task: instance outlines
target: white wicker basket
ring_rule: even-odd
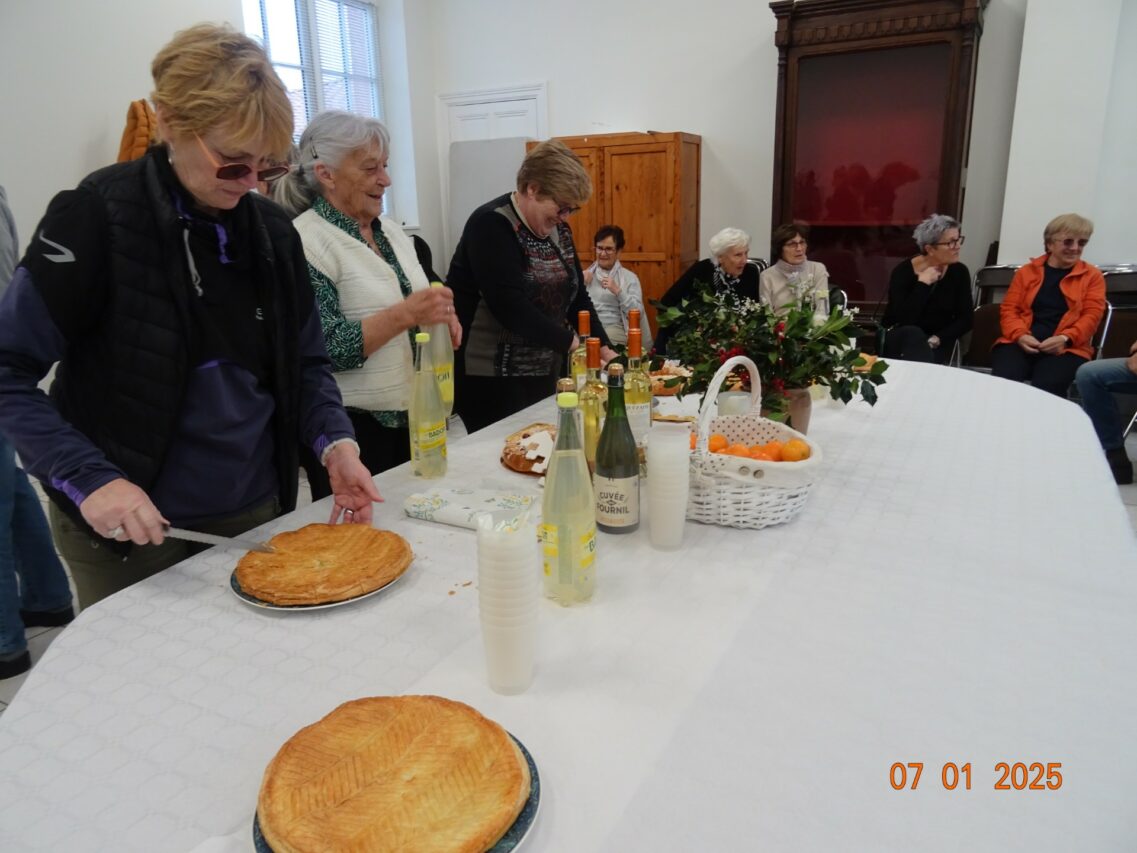
[[[761,386],[755,363],[743,356],[734,356],[722,365],[711,381],[695,424],[696,446],[690,456],[690,488],[686,517],[697,522],[726,526],[756,529],[789,521],[801,510],[822,466],[822,450],[805,435],[783,424],[761,416]],[[708,440],[712,431],[723,435],[732,443],[756,444],[800,438],[810,446],[811,456],[798,462],[772,462],[708,452]],[[737,365],[744,365],[750,374],[751,392],[751,410],[748,414],[711,417],[711,408],[726,377]]]

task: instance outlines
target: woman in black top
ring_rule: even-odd
[[[912,234],[921,254],[902,262],[894,269],[890,278],[889,299],[883,321],[886,330],[883,351],[886,357],[943,364],[949,361],[956,341],[971,328],[974,308],[971,293],[971,280],[968,268],[958,260],[965,239],[960,233],[960,223],[949,216],[934,214],[919,225]]]
[[[665,306],[678,305],[691,295],[697,282],[712,285],[716,291],[729,290],[737,296],[758,302],[759,298],[759,269],[757,265],[747,263],[750,244],[750,237],[740,229],[728,227],[715,234],[710,241],[711,257],[697,262],[687,269],[659,301]],[[666,353],[668,339],[680,330],[680,326],[674,324],[660,329],[656,339],[655,350],[659,353]]]

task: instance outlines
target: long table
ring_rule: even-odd
[[[824,449],[825,471],[801,514],[789,524],[752,532],[688,523],[680,552],[654,551],[645,534],[599,537],[597,595],[588,605],[566,608],[541,601],[536,681],[522,696],[499,696],[486,685],[477,610],[474,533],[405,518],[402,499],[435,483],[416,481],[403,466],[376,479],[387,500],[376,521],[408,538],[417,556],[406,577],[378,596],[339,609],[277,614],[248,607],[228,589],[237,554],[213,549],[89,608],[53,643],[0,721],[0,850],[161,851],[252,849],[250,827],[263,768],[284,740],[343,701],[367,695],[434,693],[467,702],[504,725],[528,747],[540,770],[544,797],[526,849],[541,851],[782,850],[786,851],[1133,850],[1137,837],[1137,543],[1088,420],[1076,406],[1028,387],[957,369],[893,363],[877,406],[816,403],[810,434]],[[445,484],[535,490],[535,482],[500,467],[502,437],[553,412],[552,400],[453,444]],[[326,519],[325,500],[262,527],[265,534]]]

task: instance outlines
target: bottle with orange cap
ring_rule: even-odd
[[[596,449],[605,416],[608,393],[608,388],[600,377],[600,338],[589,337],[586,344],[587,354],[587,377],[581,388],[579,395],[579,407],[582,417],[584,429],[584,445],[585,455],[590,471],[594,470]]]
[[[579,346],[572,352],[570,364],[570,374],[575,381],[577,391],[584,385],[587,373],[587,359],[586,342],[590,335],[590,312],[584,310],[578,312],[578,330]]]

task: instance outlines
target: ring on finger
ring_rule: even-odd
[[[125,528],[121,525],[119,525],[113,528],[112,528],[107,531],[107,538],[111,538],[113,539],[123,534]]]

